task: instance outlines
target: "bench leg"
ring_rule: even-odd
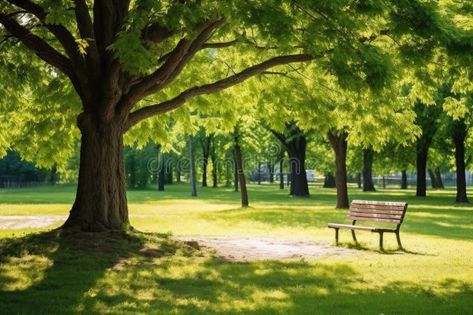
[[[336,245],[340,244],[339,243],[339,229],[337,228],[335,228],[335,237]]]
[[[354,230],[351,230],[352,236],[355,243],[359,243],[357,241],[356,235]]]
[[[379,232],[380,236],[379,243],[379,247],[381,251],[384,251],[383,244],[383,232]]]
[[[400,231],[396,232],[396,237],[399,249],[403,249],[402,244],[400,238],[400,236],[399,232]]]

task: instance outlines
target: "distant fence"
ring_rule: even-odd
[[[0,176],[0,188],[6,189],[7,188],[18,188],[31,187],[48,185],[49,183],[45,181],[35,181],[25,180],[21,178],[14,176]]]

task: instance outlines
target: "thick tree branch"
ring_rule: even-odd
[[[89,13],[89,9],[87,5],[86,0],[74,0],[75,9],[74,7],[77,25],[81,38],[88,39],[94,39],[94,34],[93,23],[91,17]]]
[[[16,20],[1,12],[0,13],[0,22],[10,34],[19,39],[22,43],[36,54],[40,58],[49,64],[55,67],[68,76],[76,87],[77,79],[72,68],[71,62],[68,58],[57,51],[41,38],[33,33],[23,26],[19,24]]]
[[[238,41],[238,39],[235,39],[230,41],[224,42],[205,43],[200,47],[203,49],[212,48],[216,49],[221,48],[226,48],[235,45]]]
[[[190,98],[201,95],[214,93],[233,86],[246,80],[272,67],[297,62],[304,62],[312,60],[316,57],[308,54],[298,54],[296,55],[290,55],[274,57],[261,63],[248,68],[236,74],[221,80],[208,84],[191,88],[183,92],[174,98],[170,100],[157,104],[148,106],[137,110],[130,114],[127,125],[127,129],[128,129],[141,121],[152,116],[170,111],[179,107],[185,103]]]
[[[38,19],[44,26],[47,29],[57,38],[65,50],[67,54],[71,59],[75,63],[81,58],[80,55],[77,44],[74,37],[64,26],[56,24],[50,24],[45,21],[47,15],[42,7],[28,0],[7,0],[8,2],[29,12],[38,18]]]
[[[139,83],[132,87],[123,103],[123,110],[129,110],[141,99],[145,96],[153,93],[158,90],[163,88],[173,81],[181,72],[185,66],[201,48],[203,44],[207,41],[213,31],[224,23],[224,18],[220,18],[212,21],[207,21],[198,26],[195,31],[198,35],[192,40],[186,39],[182,39],[174,49],[168,56],[164,64],[151,74],[143,78]]]

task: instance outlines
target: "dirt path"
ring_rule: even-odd
[[[228,261],[240,262],[243,261],[266,260],[290,259],[299,258],[319,258],[330,255],[341,256],[353,255],[355,251],[349,249],[325,245],[307,241],[273,238],[257,237],[251,238],[229,237],[176,237],[175,239],[185,242],[194,247],[206,247],[215,250],[218,256]]]
[[[47,227],[57,223],[63,222],[68,217],[57,215],[45,215],[23,216],[15,216],[0,216],[0,229],[15,229],[38,228]]]
[[[260,237],[212,237],[198,236],[196,237],[175,237],[174,239],[188,243],[191,246],[198,248],[202,247],[214,250],[218,256],[227,261],[241,262],[242,261],[267,260],[312,258],[321,258],[325,256],[342,256],[353,255],[355,251],[348,249],[320,244],[314,242],[291,239]],[[63,222],[66,218],[65,216],[55,215],[37,215],[33,216],[0,216],[0,229],[15,229],[38,228],[46,227]]]

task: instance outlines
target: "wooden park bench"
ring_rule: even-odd
[[[382,251],[383,249],[383,233],[395,233],[399,249],[402,249],[402,246],[399,233],[400,233],[400,227],[403,221],[408,205],[406,202],[387,202],[373,201],[353,200],[350,207],[347,217],[352,220],[352,224],[347,224],[329,223],[327,227],[335,229],[335,237],[337,245],[339,240],[339,229],[347,229],[351,230],[352,236],[354,241],[357,242],[355,230],[370,231],[375,233],[379,233],[379,246]],[[379,222],[395,225],[396,228],[356,225],[356,221]]]

